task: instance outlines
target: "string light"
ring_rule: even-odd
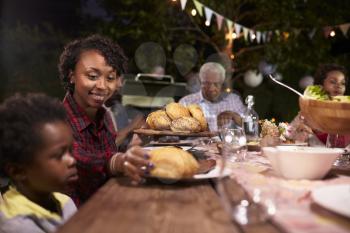
[[[178,0],[172,0],[172,2],[176,2]]]
[[[197,12],[195,9],[192,9],[191,12],[192,16],[196,16]]]
[[[231,54],[230,57],[232,59],[236,58],[235,57],[234,54]]]
[[[251,38],[253,41],[256,37],[256,35],[254,34],[253,35],[252,33]]]
[[[237,35],[234,31],[232,34],[232,38],[235,39],[237,38]]]
[[[206,26],[210,26],[210,22],[207,20],[206,19],[205,24]]]
[[[333,37],[336,35],[335,31],[333,29],[330,33],[330,36]]]

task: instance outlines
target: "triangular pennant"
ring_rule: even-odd
[[[308,34],[308,36],[311,40],[313,38],[315,34],[317,29],[315,28],[313,28]]]
[[[243,30],[244,39],[247,41],[248,37],[248,32],[249,32],[248,28],[242,26]]]
[[[237,36],[239,36],[241,29],[242,25],[241,25],[237,23],[234,24],[235,30],[235,32]]]
[[[187,2],[187,0],[181,0],[180,3],[181,1],[181,6],[182,10],[184,10]]]
[[[197,0],[193,0],[195,6],[200,16],[203,16],[203,5],[199,2]]]
[[[234,22],[228,19],[226,19],[227,27],[229,31],[232,31],[233,23]]]
[[[213,12],[210,8],[206,7],[204,7],[206,19],[207,23],[208,21],[210,25],[211,21],[211,20]]]
[[[260,44],[261,39],[261,35],[262,35],[260,31],[257,31],[256,34],[256,39],[258,44]]]
[[[249,30],[249,34],[250,40],[252,43],[256,37],[256,36],[253,30]]]
[[[347,37],[347,33],[349,29],[350,25],[350,23],[345,24],[339,25],[340,30],[341,30],[345,37]]]
[[[218,30],[221,30],[223,20],[223,16],[219,15],[221,14],[215,13],[216,17],[217,27],[218,25]]]
[[[265,43],[267,38],[267,33],[265,30],[262,34],[262,42]]]
[[[293,34],[294,32],[295,37],[298,37],[299,33],[300,35],[301,29],[293,29]]]
[[[267,42],[268,42],[272,39],[273,33],[272,31],[268,31],[267,34]]]
[[[330,33],[332,30],[333,29],[329,26],[327,26],[323,28],[324,32],[324,36],[327,38],[330,34]]]

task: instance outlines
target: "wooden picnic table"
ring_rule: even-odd
[[[128,178],[112,178],[64,225],[57,231],[66,233],[75,232],[98,233],[118,232],[137,233],[141,232],[145,233],[149,232],[194,233],[217,233],[254,232],[258,233],[269,232],[282,232],[274,225],[268,221],[262,224],[242,228],[238,225],[231,221],[230,217],[224,209],[215,188],[215,184],[209,180],[204,180],[181,182],[170,184],[164,184],[157,180],[148,180],[146,184],[135,186],[131,185]],[[237,190],[234,194],[238,200],[244,194],[241,187],[233,180],[229,179],[230,187]]]

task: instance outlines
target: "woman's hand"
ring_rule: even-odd
[[[138,146],[134,146],[129,149],[126,152],[123,157],[123,172],[128,176],[134,181],[138,183],[142,182],[143,178],[142,177],[149,174],[150,172],[154,167],[153,163],[149,162],[150,157],[147,150],[145,150]]]

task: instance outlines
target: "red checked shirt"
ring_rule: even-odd
[[[103,108],[98,110],[96,118],[96,123],[90,120],[85,112],[77,103],[71,94],[67,94],[63,100],[63,104],[66,110],[68,117],[68,122],[71,126],[73,133],[74,140],[72,153],[77,162],[77,166],[79,178],[77,185],[73,187],[69,194],[78,206],[82,204],[100,187],[106,182],[108,178],[107,167],[109,159],[117,152],[117,147],[115,143],[116,134],[110,114]]]

